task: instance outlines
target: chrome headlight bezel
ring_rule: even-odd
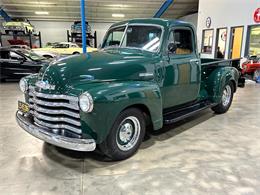
[[[79,98],[79,106],[82,111],[87,113],[92,112],[94,106],[94,102],[92,96],[87,92],[85,92],[81,94]]]
[[[26,79],[24,78],[22,78],[19,82],[19,86],[21,91],[24,93],[26,93],[28,91],[29,87],[29,85]]]

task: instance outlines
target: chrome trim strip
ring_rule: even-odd
[[[30,97],[31,96],[34,96],[42,98],[51,99],[57,99],[66,100],[78,102],[78,100],[79,102],[78,97],[71,96],[65,95],[48,94],[41,93],[34,91],[33,91],[29,92]]]
[[[53,110],[40,107],[38,105],[34,104],[30,104],[30,108],[42,113],[54,115],[57,114],[61,114],[70,116],[76,118],[80,118],[80,115],[76,113],[65,110]]]
[[[69,125],[63,124],[52,124],[45,122],[42,121],[35,117],[34,118],[35,122],[39,124],[40,125],[45,126],[49,128],[58,129],[66,129],[72,131],[76,133],[81,134],[82,132],[80,128],[76,128],[71,126],[68,124]]]
[[[60,147],[77,151],[94,151],[96,147],[96,143],[94,139],[84,139],[72,138],[54,134],[47,131],[31,123],[27,118],[23,116],[18,112],[16,114],[16,118],[18,125],[30,134],[46,142]]]
[[[31,98],[30,97],[29,102],[37,104],[44,106],[55,107],[64,107],[69,108],[75,110],[79,110],[79,105],[77,104],[73,105],[68,103],[52,102],[45,101],[37,99],[37,97],[33,98]]]
[[[55,122],[66,122],[77,126],[81,126],[81,123],[78,121],[65,117],[61,117],[47,116],[43,114],[41,114],[36,111],[34,111],[33,114],[33,116],[37,117],[36,118],[48,121]]]

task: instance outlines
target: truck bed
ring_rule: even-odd
[[[201,65],[202,71],[207,71],[209,74],[209,72],[214,70],[214,68],[222,66],[231,66],[235,68],[239,71],[239,75],[238,86],[240,87],[244,87],[245,85],[245,79],[242,75],[242,69],[240,67],[240,62],[241,58],[233,59],[224,60],[222,59],[217,59],[201,58]]]

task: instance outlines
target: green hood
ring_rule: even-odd
[[[151,75],[149,79],[148,77],[142,76],[142,73],[154,73],[154,67],[152,64],[156,64],[155,60],[159,58],[154,57],[155,54],[135,49],[125,49],[122,48],[118,49],[107,49],[107,50],[90,53],[86,54],[88,55],[83,54],[75,56],[70,56],[53,62],[47,67],[45,67],[41,70],[39,75],[41,80],[48,81],[49,83],[63,88],[64,86],[70,87],[88,83],[99,82],[122,80],[144,80],[154,79]]]

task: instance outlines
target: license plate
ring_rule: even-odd
[[[24,113],[28,113],[30,109],[28,104],[20,101],[18,101],[18,110]]]

